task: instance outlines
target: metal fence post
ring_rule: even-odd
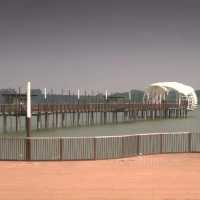
[[[125,157],[125,136],[123,137],[122,135],[122,157]]]
[[[94,137],[93,140],[94,147],[94,151],[93,154],[94,152],[93,159],[96,160],[96,137]]]
[[[60,160],[63,160],[63,138],[61,138],[59,139],[60,147]]]
[[[190,133],[192,132],[188,133],[188,152],[192,152],[192,133]]]
[[[26,160],[29,161],[31,160],[31,138],[30,137],[26,137]]]
[[[160,152],[162,155],[162,137],[163,139],[162,135],[163,135],[161,132],[160,137]]]
[[[140,155],[140,137],[141,136],[137,135],[137,155]]]

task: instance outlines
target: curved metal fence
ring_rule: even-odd
[[[167,153],[194,152],[200,152],[200,133],[178,132],[174,133],[158,133],[140,134],[120,136],[110,136],[88,137],[33,137],[29,138],[25,137],[8,137],[4,136],[0,137],[0,160],[70,160],[100,160],[107,159],[122,158],[140,155],[145,155]]]

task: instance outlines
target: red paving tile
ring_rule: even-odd
[[[80,200],[105,200],[135,200],[185,200],[200,200],[200,154],[169,154],[146,156],[135,157],[124,159],[96,161],[71,161],[49,162],[16,162],[0,161],[0,200]]]

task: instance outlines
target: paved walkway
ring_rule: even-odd
[[[10,162],[0,161],[0,199],[5,200],[87,200],[134,200],[200,200],[200,154],[171,154],[148,156],[135,157],[127,159],[97,161],[45,162]]]

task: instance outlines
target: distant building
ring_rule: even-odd
[[[108,96],[108,100],[107,98],[108,102],[120,102],[127,101],[128,98],[125,96],[118,94],[116,95],[112,95]]]
[[[24,93],[17,93],[15,89],[0,89],[0,103],[5,104],[14,104],[18,103],[25,104],[26,102],[26,94]],[[40,96],[42,94],[41,90],[37,89],[33,89],[32,88],[31,93],[32,98],[37,97],[35,96]]]
[[[10,89],[0,89],[0,102],[4,104],[12,104],[13,102],[13,97],[17,95],[17,93],[15,89],[8,88]]]

